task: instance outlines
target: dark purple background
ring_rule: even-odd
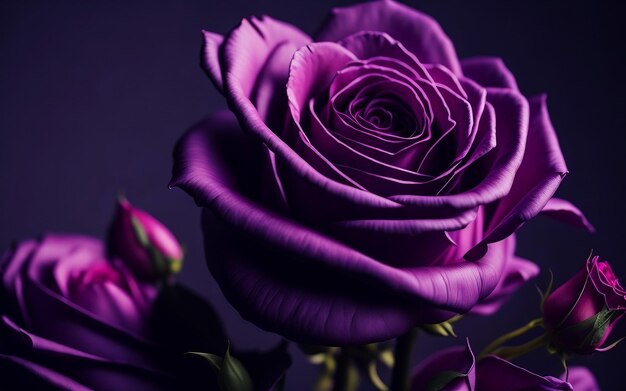
[[[98,2],[64,1],[3,1],[0,10],[0,247],[6,248],[11,241],[49,231],[77,232],[102,236],[111,214],[117,190],[124,190],[130,200],[164,221],[187,247],[188,255],[181,279],[209,298],[222,316],[237,345],[267,347],[279,339],[242,320],[226,302],[204,266],[198,210],[190,198],[180,190],[167,191],[173,145],[184,130],[211,111],[225,104],[199,67],[200,28],[225,33],[246,15],[264,13],[293,23],[312,34],[332,4],[345,4],[326,0],[307,3],[288,1],[171,1]],[[477,55],[500,55],[517,77],[521,89],[528,94],[548,92],[550,111],[571,171],[559,193],[583,208],[598,230],[595,237],[540,217],[520,232],[518,253],[546,266],[538,285],[545,286],[548,267],[552,269],[559,283],[580,267],[591,249],[612,261],[619,276],[626,276],[624,257],[624,158],[626,122],[625,64],[622,60],[626,34],[622,11],[608,2],[582,4],[540,0],[512,2],[497,0],[426,0],[410,3],[437,18],[451,37],[461,57]],[[538,315],[538,297],[531,283],[502,312],[489,319],[467,319],[458,329],[462,336],[469,335],[477,350],[493,337]],[[621,346],[610,353],[577,360],[592,367],[605,390],[617,389],[624,376],[626,347]],[[288,378],[288,389],[298,389],[299,381],[310,385],[316,371],[299,356]],[[521,361],[536,370],[556,374],[560,370],[556,358],[538,353]],[[441,346],[459,341],[421,337],[417,350],[418,358]]]

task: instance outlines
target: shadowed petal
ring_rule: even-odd
[[[460,376],[450,381],[446,384],[442,384],[444,388],[437,388],[437,390],[444,391],[472,391],[480,388],[476,388],[475,357],[468,340],[465,347],[454,347],[443,350],[430,356],[424,360],[413,370],[410,391],[422,391],[427,389],[437,377],[443,373],[452,371],[457,372]]]
[[[175,384],[173,377],[157,370],[139,365],[131,361],[111,359],[96,355],[90,354],[28,332],[20,328],[4,316],[0,327],[5,328],[12,340],[20,344],[19,351],[36,362],[45,362],[47,367],[43,370],[36,368],[36,373],[45,375],[51,372],[58,373],[93,389],[116,389],[129,387],[134,389],[149,390],[159,390],[165,388],[168,383],[171,387]],[[46,377],[47,381],[54,383],[55,377]],[[146,350],[151,349],[146,345]]]
[[[552,197],[542,210],[541,213],[562,222],[588,230],[590,232],[594,232],[595,229],[582,212],[574,205],[570,202],[566,200],[554,197]]]
[[[549,376],[543,377],[528,370],[496,356],[488,356],[477,362],[476,377],[476,382],[479,390],[484,391],[499,391],[503,390],[512,391],[573,391],[572,385],[559,379]]]
[[[527,143],[523,161],[515,176],[515,181],[509,194],[500,201],[490,222],[487,235],[479,244],[465,256],[469,259],[474,259],[485,253],[487,244],[502,240],[514,232],[525,222],[540,213],[554,194],[567,173],[567,168],[553,127],[550,121],[547,109],[545,96],[534,97],[530,102],[530,119]]]
[[[84,391],[90,391],[91,389],[59,373],[27,360],[17,357],[0,354],[0,371],[3,375],[2,380],[3,387],[10,389],[42,389],[61,390]]]
[[[466,59],[461,62],[462,69],[465,76],[473,80],[484,87],[509,88],[519,90],[516,81],[513,75],[500,58],[494,57],[476,57],[474,58]]]

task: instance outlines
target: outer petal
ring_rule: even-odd
[[[499,202],[489,224],[486,236],[478,245],[466,254],[466,258],[471,260],[481,257],[487,250],[487,244],[496,242],[509,236],[525,222],[540,213],[554,194],[568,171],[553,127],[550,121],[547,109],[545,96],[538,96],[530,100],[530,119],[528,135],[524,157],[521,165],[515,174],[515,180],[509,194]]]
[[[476,382],[478,391],[499,391],[503,390],[512,391],[573,391],[572,385],[566,382],[550,376],[543,377],[496,356],[488,356],[478,361],[476,372]]]
[[[396,268],[383,264],[289,218],[272,212],[256,202],[235,184],[233,177],[245,181],[246,175],[230,164],[239,159],[239,167],[251,165],[241,162],[247,153],[232,154],[233,147],[247,144],[235,123],[220,122],[213,119],[190,131],[179,143],[175,154],[174,185],[180,186],[194,196],[197,203],[210,209],[223,224],[218,226],[208,213],[204,214],[205,242],[209,267],[228,298],[243,315],[260,326],[297,340],[329,344],[363,343],[393,338],[420,323],[430,323],[450,318],[450,311],[465,312],[495,288],[511,250],[505,241],[494,247],[484,259],[474,263],[462,262],[432,267]]]
[[[289,65],[294,52],[302,46],[310,42],[310,38],[294,26],[264,16],[260,18],[253,17],[242,20],[241,24],[230,32],[223,42],[220,55],[225,94],[228,100],[233,92],[235,96],[240,94],[256,108],[256,115],[274,131],[278,132],[282,131],[287,111],[286,97],[284,87],[287,80]]]
[[[568,201],[560,198],[552,197],[542,210],[541,213],[548,216],[565,223],[585,229],[594,233],[595,229],[582,212],[574,205]]]
[[[445,66],[457,74],[461,74],[461,68],[454,47],[437,22],[428,16],[419,12],[414,9],[390,0],[379,0],[346,7],[333,9],[315,37],[317,41],[338,41],[360,31],[374,31],[385,32],[400,42],[423,63],[440,64]]]
[[[600,391],[600,388],[592,372],[588,368],[582,367],[570,367],[568,371],[568,376],[567,380],[572,386],[575,391]],[[560,378],[564,380],[566,375],[567,374],[563,373]]]
[[[528,281],[536,277],[539,273],[540,269],[536,264],[522,258],[514,257],[507,262],[506,268],[499,283],[493,292],[470,311],[470,313],[478,315],[490,315],[498,311],[499,308],[506,303],[511,296],[523,285]]]
[[[465,76],[473,80],[484,87],[509,88],[519,90],[516,81],[513,75],[500,58],[494,57],[476,57],[474,58],[466,59],[461,62],[462,69]]]
[[[204,45],[202,51],[202,55],[201,64],[209,77],[217,89],[221,92],[223,89],[223,84],[221,67],[220,62],[220,49],[224,38],[222,35],[206,31],[203,31],[204,41]]]

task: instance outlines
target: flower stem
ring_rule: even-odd
[[[409,376],[413,344],[417,333],[417,329],[413,329],[404,335],[397,338],[394,353],[394,365],[392,373],[391,385],[390,390],[393,391],[407,391],[409,387]]]
[[[350,347],[341,347],[339,355],[337,359],[334,379],[333,386],[334,391],[349,391],[349,373],[351,361],[352,352]]]
[[[527,353],[540,347],[545,346],[548,341],[548,333],[545,333],[523,344],[515,346],[507,347],[503,347],[499,348],[491,353],[502,358],[507,360],[511,360],[522,355]]]
[[[502,336],[496,339],[492,342],[486,347],[482,350],[478,357],[479,360],[487,355],[491,354],[495,351],[506,342],[523,334],[542,324],[542,318],[538,318],[531,321],[525,325]]]

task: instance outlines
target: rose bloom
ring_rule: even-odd
[[[432,18],[393,1],[377,1],[333,10],[313,38],[293,26],[267,17],[247,18],[225,36],[205,31],[203,66],[233,112],[219,111],[190,130],[177,144],[172,184],[186,190],[204,210],[203,223],[208,266],[230,302],[249,320],[266,329],[299,341],[341,345],[377,341],[396,337],[419,324],[439,322],[480,305],[475,311],[491,314],[516,287],[537,273],[537,266],[514,256],[514,231],[540,212],[589,228],[587,221],[572,204],[552,197],[567,171],[543,96],[527,99],[521,94],[511,73],[498,58],[476,58],[460,61],[449,38]]]
[[[104,242],[84,236],[48,234],[39,240],[26,240],[18,243],[1,258],[0,315],[0,389],[125,390],[217,389],[216,380],[208,364],[183,353],[192,350],[206,351],[223,355],[226,349],[227,338],[207,304],[197,296],[178,286],[171,287],[167,294],[158,294],[156,285],[139,282],[120,259],[107,259]],[[238,355],[242,360],[258,369],[251,373],[256,389],[267,390],[282,374],[290,362],[283,348],[277,348],[262,361],[258,354]]]
[[[477,362],[468,342],[466,347],[454,347],[446,349],[427,358],[414,369],[410,390],[415,391],[431,390],[444,391],[523,391],[599,391],[600,389],[593,374],[585,367],[570,367],[566,382],[564,373],[559,379],[551,376],[541,376],[496,356],[488,356]]]
[[[569,354],[573,353],[588,354],[598,351],[606,350],[606,342],[613,328],[626,312],[626,290],[621,286],[610,265],[607,261],[603,261],[597,256],[589,258],[582,269],[574,276],[559,287],[546,298],[542,308],[544,325],[549,334],[551,347],[562,353]]]

